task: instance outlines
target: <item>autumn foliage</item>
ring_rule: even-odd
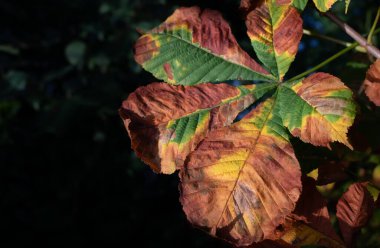
[[[297,247],[305,245],[320,245],[328,247],[340,247],[351,246],[355,233],[368,221],[375,204],[364,183],[352,184],[339,201],[336,208],[342,239],[335,231],[331,223],[325,200],[316,188],[316,183],[329,184],[345,174],[328,166],[321,167],[317,181],[302,175],[300,165],[290,141],[291,135],[315,146],[330,147],[334,141],[353,149],[346,134],[354,121],[356,110],[352,91],[338,78],[327,73],[318,72],[301,79],[286,81],[286,74],[297,53],[302,34],[302,19],[300,14],[308,1],[297,0],[269,0],[265,1],[242,1],[242,11],[245,17],[248,37],[260,63],[251,58],[238,44],[228,24],[219,12],[195,7],[179,8],[163,23],[140,37],[135,44],[135,60],[146,70],[162,81],[138,88],[123,102],[120,113],[130,137],[136,154],[157,173],[171,174],[179,169],[180,185],[180,202],[189,221],[194,225],[237,246],[264,247]],[[379,106],[380,65],[378,60],[369,70],[365,84],[368,97]],[[321,11],[327,11],[335,1],[314,0],[316,7]],[[253,82],[249,85],[234,86],[223,82],[228,80],[243,80]],[[249,109],[248,114],[241,118],[240,112]]]

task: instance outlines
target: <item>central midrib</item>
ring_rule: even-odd
[[[230,194],[229,195],[226,201],[226,203],[217,222],[212,228],[217,228],[227,207],[232,195],[233,195],[241,174],[245,167],[247,163],[247,160],[250,156],[252,152],[256,149],[257,143],[261,135],[261,134],[269,119],[270,114],[271,114],[276,103],[277,93],[278,95],[278,89],[275,94],[274,100],[270,110],[267,115],[261,129],[260,130],[254,142],[254,144],[253,149],[250,149],[245,159],[244,158],[244,163],[239,172],[236,180]]]

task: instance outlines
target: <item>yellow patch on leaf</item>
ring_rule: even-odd
[[[348,141],[347,134],[347,123],[343,120],[339,120],[336,122],[330,122],[326,120],[324,116],[316,111],[313,111],[311,115],[304,116],[302,119],[302,125],[300,129],[294,129],[291,133],[295,136],[300,137],[302,141],[308,142],[314,145],[319,146],[323,146],[327,147],[331,149],[329,143],[332,142],[337,141],[345,145],[351,149],[353,149],[352,145]]]

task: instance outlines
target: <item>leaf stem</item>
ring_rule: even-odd
[[[304,72],[286,81],[294,81],[304,77],[309,74],[328,64],[339,57],[351,50],[355,48],[355,47],[359,45],[357,42],[356,42],[347,47],[330,57],[319,64]]]
[[[335,54],[322,62],[321,63],[302,73],[286,81],[294,81],[304,77],[313,72],[324,66],[341,56],[358,46],[359,46],[359,44],[358,42],[354,42],[354,43]],[[376,33],[380,32],[380,27],[373,32],[373,34],[378,34]]]
[[[371,28],[369,34],[367,38],[367,42],[370,44],[372,44],[372,38],[376,27],[379,20],[380,14],[380,6],[377,11],[377,13],[375,19]]]
[[[367,52],[374,56],[375,58],[380,59],[380,50],[373,46],[368,43],[366,39],[365,39],[357,32],[351,27],[346,23],[345,23],[340,19],[336,16],[331,13],[325,13],[324,15],[334,22],[341,28],[352,38],[368,51]]]

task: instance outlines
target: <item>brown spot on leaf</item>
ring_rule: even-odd
[[[284,14],[284,16],[279,25],[275,30],[273,36],[274,47],[277,53],[280,54],[287,52],[291,55],[295,55],[297,52],[299,43],[301,39],[302,35],[302,25],[303,21],[298,12],[294,7],[289,7]]]
[[[270,36],[273,34],[269,34],[269,38],[268,36],[266,28],[268,28],[268,23],[265,21],[271,19],[268,7],[267,5],[263,3],[260,7],[256,8],[254,11],[250,12],[248,16],[247,15],[246,23],[248,34],[251,37],[255,37],[259,39],[260,41],[268,46],[272,46],[273,39]],[[274,52],[272,51],[274,50],[267,51],[271,53]],[[264,37],[266,38],[261,38]]]
[[[136,62],[140,64],[142,64],[150,60],[153,56],[153,55],[159,51],[159,47],[158,47],[150,34],[147,34],[138,39],[134,47],[134,57]]]
[[[305,122],[305,126],[306,127],[302,128],[301,135],[302,138],[309,141],[314,145],[319,146],[328,146],[331,139],[330,136],[331,128],[329,124],[324,119],[318,118],[314,116],[307,116]],[[293,136],[294,135],[296,134],[292,132]]]
[[[165,73],[166,73],[169,80],[173,80],[174,79],[173,74],[171,67],[172,66],[168,63],[165,63],[163,66]]]
[[[342,99],[333,98],[328,100],[329,93],[339,90],[349,90],[349,88],[338,78],[327,73],[323,73],[319,72],[311,75],[302,81],[301,87],[297,90],[297,94],[307,101],[314,105],[318,107],[329,106],[329,108],[325,109],[326,111],[323,111],[323,114],[335,114],[339,115],[342,114],[341,107],[342,109]],[[330,104],[322,104],[327,102],[325,101],[330,101]],[[326,112],[328,110],[334,110],[334,112]]]

